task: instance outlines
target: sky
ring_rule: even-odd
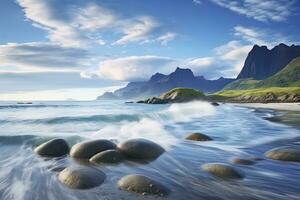
[[[236,77],[243,66],[244,60],[254,44],[265,45],[270,49],[280,43],[293,44],[300,44],[300,0],[145,0],[0,0],[0,100],[63,100],[68,99],[91,100],[106,91],[111,91],[124,86],[131,81],[143,81],[149,79],[152,74],[159,72],[167,74],[174,71],[176,67],[189,68],[197,75],[203,75],[208,79],[216,79],[220,77]]]

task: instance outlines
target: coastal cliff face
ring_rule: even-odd
[[[293,46],[288,46],[284,44],[280,44],[270,50],[265,46],[261,46],[255,45],[248,55],[243,66],[242,70],[236,79],[243,79],[252,78],[256,80],[262,80],[267,78],[275,74],[281,70],[291,61],[296,57],[300,56],[300,46],[292,45]]]

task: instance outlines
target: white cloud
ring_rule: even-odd
[[[85,8],[81,8],[77,9],[79,10],[78,14],[75,14],[75,17],[74,24],[79,28],[86,31],[96,31],[103,28],[111,27],[117,20],[117,16],[109,10],[99,6],[100,5],[93,4],[89,4]]]
[[[54,3],[55,1],[51,2],[47,0],[42,1],[38,0],[16,0],[22,8],[23,6],[23,10],[27,19],[31,21],[37,26],[47,31],[50,41],[54,42],[62,46],[73,47],[85,47],[87,44],[86,38],[84,36],[81,32],[77,31],[76,28],[71,26],[71,22],[65,17],[59,14]]]
[[[264,45],[265,45],[271,48],[281,43],[291,44],[298,43],[284,36],[279,33],[275,33],[271,31],[267,30],[264,30],[256,28],[240,26],[235,26],[234,29],[234,35],[238,38],[243,40],[251,44]]]
[[[106,8],[95,3],[87,3],[86,5],[79,7],[75,5],[61,4],[60,0],[16,0],[23,9],[23,10],[27,19],[31,21],[33,25],[44,30],[48,33],[48,37],[50,41],[65,47],[88,48],[92,43],[103,45],[109,43],[101,37],[102,32],[115,33],[121,33],[121,38],[112,43],[122,45],[130,43],[145,43],[158,41],[164,44],[175,38],[175,34],[171,33],[166,33],[160,40],[157,34],[160,30],[160,24],[157,20],[150,16],[135,17],[129,18],[115,14],[114,12]]]
[[[0,45],[0,71],[3,71],[3,67],[7,71],[14,71],[18,72],[23,71],[34,71],[32,72],[41,71],[76,71],[81,70],[89,66],[91,61],[93,61],[92,56],[86,50],[77,48],[63,47],[50,43],[36,42],[31,43],[11,43],[4,45]],[[8,70],[11,68],[13,70]],[[17,70],[14,68],[18,68]]]
[[[157,38],[157,41],[161,42],[162,45],[166,45],[171,41],[175,39],[177,35],[176,33],[168,32],[167,33]]]
[[[123,26],[123,31],[124,35],[123,37],[112,44],[117,45],[123,45],[134,42],[145,43],[150,42],[152,34],[155,29],[159,27],[159,24],[154,18],[146,16],[143,16],[132,21],[126,22]]]
[[[275,21],[277,22],[284,21],[291,15],[292,15],[297,2],[297,0],[263,0],[265,1],[259,0],[210,0],[220,6],[224,7],[230,10],[254,19],[260,21],[266,22],[271,21]]]
[[[175,60],[165,57],[153,56],[149,56],[132,56],[106,60],[100,63],[99,76],[103,78],[110,78],[116,80],[125,81],[140,80],[144,80],[149,79],[150,76],[159,71],[164,73],[165,71],[169,72],[169,69],[175,67]]]
[[[203,3],[199,0],[193,0],[193,4],[194,3],[197,5],[201,5]]]

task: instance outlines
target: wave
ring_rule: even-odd
[[[28,104],[28,105],[26,104],[22,105],[24,104],[19,105],[16,104],[12,105],[0,105],[0,109],[16,109],[33,108],[49,108],[53,107],[51,108],[66,107],[77,107],[81,105],[50,105],[34,104]]]
[[[0,136],[0,144],[5,145],[24,145],[37,146],[42,143],[50,140],[56,138],[61,138],[66,140],[70,146],[72,146],[77,143],[82,141],[88,139],[88,136],[84,137],[85,136],[71,135],[61,135],[57,136],[53,135],[52,136],[46,135],[48,136],[28,135],[11,135],[13,136],[7,135],[2,135],[4,136]]]
[[[112,115],[99,115],[79,116],[66,116],[50,118],[36,119],[13,120],[0,120],[0,123],[13,123],[15,122],[19,123],[40,124],[60,124],[64,123],[81,122],[111,122],[130,121],[136,121],[140,119],[140,115],[132,115],[124,114],[116,115],[110,114]]]

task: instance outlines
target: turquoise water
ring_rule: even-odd
[[[204,102],[195,102],[184,104],[162,105],[127,104],[120,101],[95,101],[91,102],[35,102],[29,105],[19,105],[14,102],[0,102],[0,199],[6,200],[89,199],[191,199],[300,199],[300,163],[273,161],[265,158],[263,154],[272,148],[280,146],[293,146],[299,149],[300,135],[299,127],[269,121],[265,119],[285,113],[266,109],[254,109],[234,107],[226,104],[216,107]],[[101,169],[107,176],[105,181],[101,186],[88,190],[75,190],[67,188],[58,181],[57,174],[53,168],[78,164],[75,160],[69,157],[47,160],[36,156],[33,151],[35,146],[54,137],[65,138],[70,145],[88,139],[102,138],[111,139],[117,143],[133,138],[146,138],[158,143],[166,149],[165,153],[155,161],[145,164],[126,162],[116,165],[91,166]],[[144,174],[162,183],[170,189],[171,193],[166,197],[154,197],[138,195],[119,190],[116,183],[123,176],[132,173]],[[210,162],[220,162],[230,164],[231,157],[258,157],[263,159],[254,165],[248,166],[235,165],[236,168],[244,173],[245,179],[236,181],[224,181],[211,176],[201,169],[201,165]],[[209,142],[197,142],[187,141],[183,139],[189,132],[203,132],[214,139]],[[299,114],[293,113],[294,117]]]

